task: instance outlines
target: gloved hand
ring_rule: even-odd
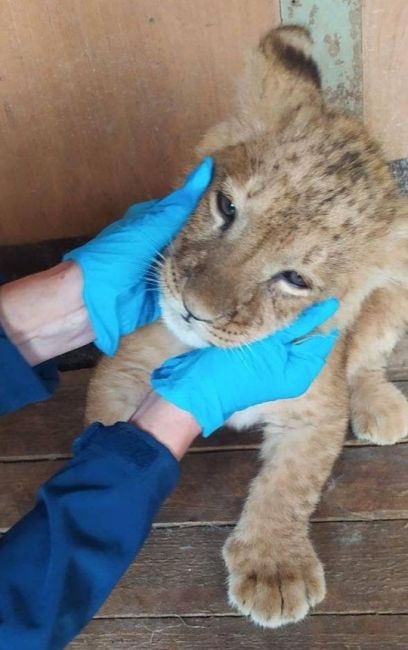
[[[110,225],[89,242],[65,255],[64,260],[72,260],[81,267],[84,280],[83,297],[90,321],[95,333],[95,343],[106,355],[113,355],[117,349],[119,338],[156,319],[160,314],[157,282],[153,276],[152,264],[159,253],[173,239],[195,208],[211,180],[213,165],[212,158],[206,158],[190,175],[183,186],[163,199],[137,204],[129,208],[124,217]]]
[[[336,342],[338,332],[334,330],[327,335],[314,334],[298,342],[296,340],[306,337],[335,313],[339,305],[337,299],[332,298],[305,310],[293,324],[262,340],[241,348],[220,349],[212,347],[196,350],[170,359],[152,373],[151,383],[154,391],[183,410],[189,412],[202,427],[202,436],[207,437],[218,428],[234,413],[260,403],[297,397],[306,391],[321,371]]]

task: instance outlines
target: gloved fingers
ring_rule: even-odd
[[[291,351],[288,358],[288,362],[284,376],[284,383],[286,394],[286,398],[291,397],[298,397],[304,394],[318,377],[325,366],[327,359],[315,354],[314,352],[304,353],[292,350],[302,346],[291,346]]]
[[[151,383],[153,387],[159,383],[159,382],[168,380],[172,375],[172,373],[180,368],[181,363],[178,357],[174,357],[165,361],[159,368],[154,369],[151,375]]]
[[[138,252],[146,262],[150,262],[158,253],[170,243],[178,233],[197,206],[210,181],[213,166],[212,159],[208,158],[198,167],[194,170],[184,185],[159,201],[151,208],[139,222],[136,218],[134,235],[139,238],[142,245],[142,250]]]
[[[161,382],[167,382],[171,377],[174,381],[182,379],[190,368],[197,362],[201,355],[201,350],[197,349],[169,358],[158,368],[154,370],[151,376],[151,383],[153,388],[158,387]]]
[[[133,205],[128,209],[123,218],[114,222],[106,227],[92,240],[86,244],[66,254],[63,259],[77,261],[84,255],[88,258],[91,251],[99,251],[103,254],[113,252],[127,259],[129,246],[133,247],[133,256],[145,265],[153,259],[174,237],[194,210],[211,180],[213,167],[213,162],[211,158],[206,158],[188,177],[183,187],[175,191],[162,199],[156,199]]]
[[[292,385],[297,386],[296,397],[303,395],[311,386],[319,376],[325,366],[325,361],[320,358],[313,358],[309,356],[309,357],[302,358],[302,360],[297,359],[295,364],[292,367],[292,373],[293,377],[287,376],[287,382],[290,384],[292,378]]]
[[[339,301],[335,298],[329,298],[323,302],[310,306],[299,315],[296,321],[276,334],[283,343],[288,343],[309,334],[324,323],[335,314],[339,307]]]
[[[136,329],[147,324],[154,322],[160,317],[161,312],[159,298],[159,291],[157,287],[149,287],[142,284],[139,286],[133,287],[128,291],[120,295],[117,301],[117,312],[120,325],[121,336],[130,334]]]
[[[137,203],[129,207],[125,214],[123,219],[119,221],[123,224],[132,224],[134,220],[138,219],[148,211],[152,210],[156,204],[160,203],[160,199],[155,199],[147,201],[141,203]],[[115,222],[108,226],[99,234],[105,233],[109,233],[110,229],[114,227],[119,222]]]
[[[213,159],[210,157],[206,157],[188,176],[182,188],[176,191],[175,193],[180,192],[185,196],[185,201],[190,200],[189,210],[194,210],[200,198],[211,182],[213,173],[214,165]]]
[[[185,220],[197,206],[203,194],[208,187],[212,179],[213,167],[213,159],[207,156],[200,165],[193,170],[187,178],[183,186],[162,199],[157,206],[160,210],[177,208],[179,212],[184,215]]]
[[[308,358],[325,361],[334,348],[339,336],[339,332],[336,328],[326,335],[320,334],[311,335],[310,337],[298,343],[293,343],[290,347],[290,356],[293,357],[305,359]]]
[[[92,296],[87,293],[87,286],[85,283],[84,288],[84,299],[89,317],[95,336],[94,343],[99,350],[108,356],[113,356],[117,349],[120,336],[119,327],[116,317],[115,299],[110,294],[105,297],[103,318],[101,317],[98,303],[93,300]]]

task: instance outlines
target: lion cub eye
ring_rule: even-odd
[[[224,224],[221,226],[221,230],[227,230],[232,224],[235,218],[236,214],[236,209],[234,204],[219,190],[217,193],[217,207],[224,220]]]
[[[311,287],[300,274],[293,270],[288,270],[280,273],[275,276],[272,280],[283,280],[290,285],[298,289],[308,289]]]

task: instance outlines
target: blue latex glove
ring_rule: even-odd
[[[96,344],[106,355],[113,355],[117,349],[119,338],[158,318],[160,312],[157,285],[151,278],[151,266],[159,252],[173,239],[195,208],[211,180],[213,165],[212,158],[206,158],[190,175],[182,187],[161,200],[151,201],[130,207],[123,218],[110,225],[89,242],[65,255],[63,260],[72,260],[80,266],[84,277],[83,299],[94,331]]]
[[[154,391],[180,408],[190,413],[201,426],[203,436],[207,437],[218,428],[234,413],[260,403],[297,397],[306,391],[321,371],[336,342],[338,332],[334,331],[327,335],[315,334],[298,342],[296,340],[306,337],[335,313],[339,305],[337,299],[332,298],[309,308],[290,326],[262,340],[241,348],[220,349],[212,347],[193,351],[168,360],[152,374],[151,383]]]

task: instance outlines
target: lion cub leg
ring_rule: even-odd
[[[311,543],[308,532],[309,518],[319,499],[322,488],[340,451],[347,427],[348,407],[345,386],[337,376],[336,385],[327,386],[328,379],[326,371],[304,398],[291,402],[280,402],[271,408],[265,431],[265,439],[262,452],[264,463],[260,472],[253,482],[239,522],[226,543],[223,553],[229,573],[229,602],[259,625],[273,628],[302,619],[311,607],[319,603],[325,596],[324,571]]]
[[[408,434],[408,403],[405,397],[395,385],[388,381],[385,370],[388,356],[406,329],[408,317],[408,291],[400,289],[382,289],[374,292],[366,301],[348,342],[348,381],[350,388],[351,419],[353,432],[357,437],[382,445],[393,444]]]
[[[111,358],[105,357],[101,359],[90,382],[87,399],[86,414],[87,422],[99,421],[106,425],[128,420],[134,412],[137,406],[150,390],[150,376],[152,371],[159,366],[168,358],[179,354],[187,350],[186,346],[173,336],[160,320],[122,339],[120,347],[115,357]]]

